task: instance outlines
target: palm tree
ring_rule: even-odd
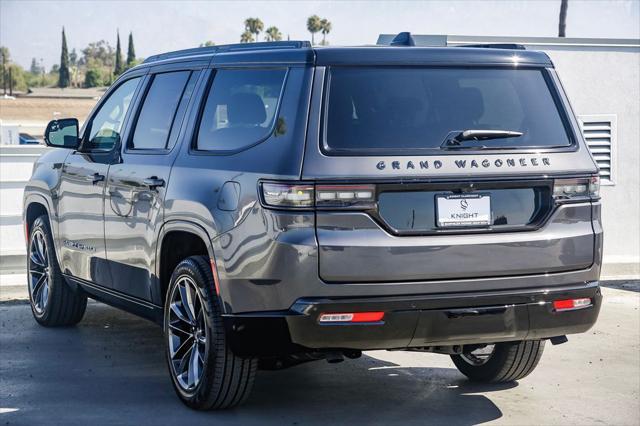
[[[322,29],[321,24],[321,19],[316,15],[311,15],[307,20],[307,28],[310,33],[311,33],[312,37],[312,44],[315,44],[314,38],[314,34],[321,30]]]
[[[320,25],[321,23],[321,31],[323,36],[321,44],[326,45],[327,43],[325,38],[327,33],[328,34],[332,30],[332,26],[331,22],[326,19],[322,19]]]
[[[248,30],[245,30],[241,35],[240,42],[243,43],[247,43],[254,42],[253,33]]]
[[[282,35],[278,28],[274,26],[272,26],[266,29],[266,40],[269,41],[278,41],[282,40]]]
[[[264,25],[262,21],[258,18],[247,18],[245,21],[245,30],[251,33],[251,34],[255,34],[255,40],[258,41],[258,36],[260,32],[264,29]]]
[[[561,4],[559,18],[559,30],[558,37],[565,37],[566,24],[566,20],[568,4],[568,0],[561,0]]]

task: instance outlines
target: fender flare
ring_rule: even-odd
[[[54,225],[53,216],[56,213],[52,210],[51,203],[44,195],[31,193],[25,195],[23,203],[22,219],[24,232],[31,232],[26,227],[27,212],[30,205],[36,203],[44,205],[49,220],[49,224],[52,234],[52,238],[54,246],[54,251],[59,265],[60,265],[59,248],[60,243],[58,237],[57,221],[55,228]],[[25,237],[25,243],[28,244],[28,233]],[[28,247],[26,247],[26,248],[28,252]]]
[[[154,271],[159,283],[160,271],[160,262],[162,250],[162,242],[167,233],[175,231],[179,231],[191,233],[202,239],[207,249],[209,259],[213,262],[212,266],[216,268],[216,271],[212,271],[214,274],[214,280],[218,281],[218,263],[215,256],[212,241],[204,226],[192,221],[181,219],[173,219],[164,223],[158,233],[155,254],[156,261],[155,262]],[[221,304],[224,312],[224,300],[221,288],[222,287],[215,283],[216,287],[216,291],[222,303]]]

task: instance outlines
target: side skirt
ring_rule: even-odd
[[[162,327],[164,311],[162,307],[141,299],[130,296],[117,291],[100,286],[69,275],[64,275],[65,279],[70,283],[78,286],[84,290],[88,295],[91,298],[143,318],[150,320]]]

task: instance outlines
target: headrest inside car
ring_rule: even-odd
[[[230,126],[260,126],[267,118],[264,104],[262,100],[258,95],[250,93],[236,93],[230,97],[227,107],[227,115]]]

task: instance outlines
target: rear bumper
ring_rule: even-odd
[[[234,352],[245,356],[269,356],[324,349],[399,349],[415,347],[457,345],[538,339],[584,332],[591,328],[598,316],[602,298],[598,281],[564,287],[488,292],[386,297],[348,298],[333,299],[329,298],[300,299],[287,311],[224,315],[227,337]],[[384,310],[385,316],[380,323],[348,324],[320,324],[317,319],[321,313],[360,312]],[[589,297],[593,300],[590,307],[572,311],[555,312],[551,303],[555,300]]]

